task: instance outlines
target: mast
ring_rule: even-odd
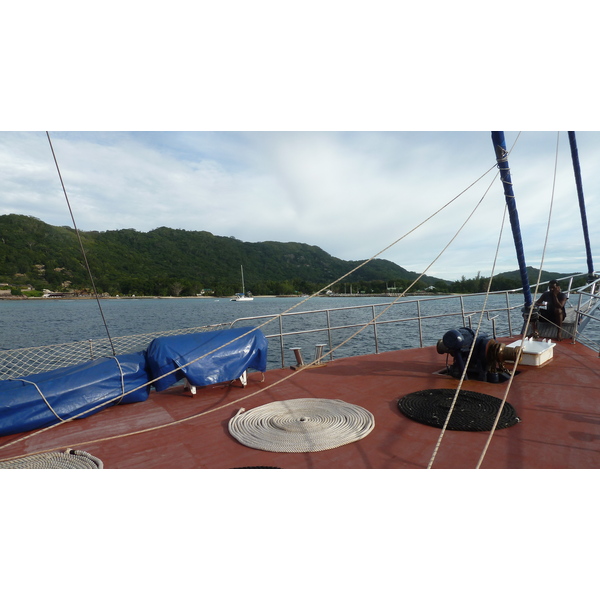
[[[525,308],[530,307],[533,303],[526,266],[519,220],[512,184],[505,141],[504,132],[498,132],[492,131],[492,139],[504,189],[505,198],[508,209],[511,226],[516,250],[524,297]]]
[[[243,265],[240,266],[241,271],[242,287],[242,292],[245,297],[245,289],[244,278],[243,269]]]
[[[586,250],[588,270],[588,278],[591,280],[594,270],[593,265],[593,261],[589,236],[587,220],[584,198],[580,167],[577,145],[576,141],[575,132],[569,131],[568,134],[575,178],[579,203]]]

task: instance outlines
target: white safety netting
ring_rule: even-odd
[[[63,367],[80,364],[99,358],[113,356],[113,346],[116,355],[128,354],[144,350],[154,338],[203,332],[228,328],[230,324],[224,323],[216,325],[189,328],[112,338],[112,346],[108,338],[93,339],[69,343],[0,351],[0,380],[12,379],[49,371]]]

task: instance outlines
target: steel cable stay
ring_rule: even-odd
[[[195,363],[262,328],[316,296],[353,273],[414,232],[454,202],[495,168],[495,164],[461,192],[416,226],[380,251],[335,281],[325,286],[320,290],[258,326],[201,356],[127,392],[119,397],[133,393],[163,378],[171,375]],[[418,277],[408,286],[406,290],[387,307],[362,327],[356,331],[338,345],[322,355],[319,360],[325,358],[342,347],[368,327],[372,326],[383,314],[403,298],[406,294],[427,272],[447,250],[481,205],[498,174],[496,173],[492,182],[462,225],[442,250]],[[317,359],[294,371],[277,382],[225,405],[196,414],[177,421],[146,429],[97,440],[87,441],[71,445],[78,445],[89,444],[148,432],[185,422],[224,408],[252,397],[286,381],[316,363]],[[59,422],[42,429],[33,432],[0,446],[0,450],[40,434],[63,424]],[[104,407],[114,402],[115,398],[114,398],[63,421],[68,422]]]

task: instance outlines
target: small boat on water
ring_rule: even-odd
[[[126,389],[125,376],[110,374],[111,383],[73,387],[90,396],[89,417],[78,412],[65,413],[44,391],[44,382],[54,377],[17,371],[21,353],[0,352],[0,371],[6,374],[4,401],[0,385],[0,423],[8,410],[21,410],[13,400],[16,388],[27,389],[28,401],[48,417],[45,429],[6,431],[0,439],[0,468],[48,467],[58,455],[63,463],[95,460],[95,465],[116,469],[231,469],[235,468],[326,469],[467,469],[594,469],[600,467],[600,407],[597,401],[600,372],[599,353],[585,342],[584,327],[596,319],[600,298],[597,275],[589,258],[585,284],[574,287],[572,276],[565,284],[570,300],[560,342],[551,341],[559,333],[553,323],[539,324],[540,341],[529,339],[534,308],[522,250],[516,242],[517,257],[523,278],[522,297],[506,293],[507,307],[491,317],[485,293],[477,310],[465,309],[465,297],[436,298],[436,302],[461,302],[461,311],[440,308],[438,314],[419,314],[413,320],[418,333],[424,319],[439,319],[439,344],[426,346],[416,338],[412,348],[379,352],[378,342],[385,325],[391,325],[386,306],[373,307],[373,319],[345,325],[351,336],[371,331],[375,339],[375,353],[333,359],[332,331],[341,327],[329,324],[306,330],[321,333],[327,343],[317,342],[314,360],[304,360],[310,348],[285,347],[294,332],[282,331],[272,336],[261,336],[261,327],[220,327],[220,332],[189,333],[174,341],[162,335],[144,342],[134,360],[136,377],[148,367],[148,377]],[[503,136],[494,136],[494,146],[509,211],[516,210]],[[265,337],[269,337],[282,351],[282,367],[264,371]],[[121,406],[121,399],[143,387],[140,400]],[[293,350],[296,364],[284,365],[284,354]],[[121,361],[109,358],[97,368],[104,370]],[[256,322],[276,321],[281,315],[263,315]],[[484,318],[491,318],[493,333],[484,332]],[[54,376],[73,376],[65,365]],[[501,327],[494,320],[501,313],[505,318]],[[176,385],[189,377],[191,386]],[[406,327],[405,318],[394,325]]]
[[[252,301],[254,298],[250,295],[246,293],[245,288],[243,269],[243,266],[240,266],[241,272],[242,292],[237,294],[231,301],[241,302],[246,301]]]

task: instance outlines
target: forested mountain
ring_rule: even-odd
[[[241,290],[240,264],[244,269],[246,289],[256,295],[277,294],[313,293],[358,265],[363,261],[345,261],[334,257],[318,247],[296,242],[246,242],[209,233],[162,227],[145,233],[130,229],[101,232],[95,231],[79,232],[98,292],[125,295],[195,295],[207,288],[217,295],[231,295]],[[29,284],[37,290],[90,290],[91,286],[75,230],[69,227],[51,226],[34,217],[12,214],[0,216],[0,282],[18,290]],[[332,288],[336,292],[352,292],[385,293],[390,286],[402,291],[419,276],[409,271],[388,260],[376,259]],[[479,277],[452,282],[426,276],[412,290],[419,291],[433,285],[438,292],[482,292],[487,289],[488,279]],[[492,285],[493,291],[517,288],[521,286],[519,271],[497,274]],[[531,286],[537,281],[538,269],[527,267]],[[565,275],[543,271],[542,282]]]
[[[542,270],[540,282],[548,281],[554,279],[559,279],[567,275],[556,272],[551,272]],[[531,267],[526,267],[527,272],[529,281],[532,288],[536,284],[538,277],[539,270],[535,268]],[[503,273],[504,277],[520,281],[520,274],[519,270]]]
[[[256,294],[309,293],[338,278],[361,262],[346,261],[333,257],[319,247],[295,242],[268,242],[250,243],[209,233],[162,227],[145,233],[130,229],[101,232],[96,231],[80,232],[82,242],[98,291],[113,294],[159,295],[191,295],[208,288],[218,295],[229,295],[241,291],[240,264],[244,267],[246,288]],[[90,289],[90,284],[76,233],[72,228],[51,226],[36,218],[13,214],[0,216],[0,282],[15,286],[29,284],[38,289]],[[419,275],[386,260],[376,259],[349,277],[345,284],[353,283],[355,290],[384,292],[387,285],[405,286]],[[443,282],[433,277],[423,277],[421,288]]]

